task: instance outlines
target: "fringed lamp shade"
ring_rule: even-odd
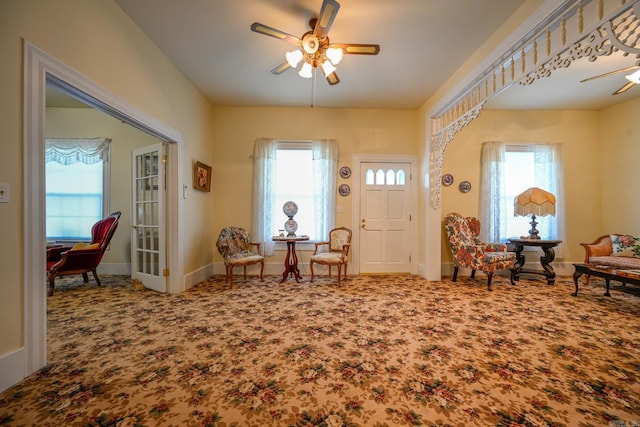
[[[554,195],[537,187],[533,187],[528,189],[516,197],[514,201],[514,216],[526,216],[531,215],[532,217],[530,233],[528,237],[531,239],[541,239],[538,235],[536,216],[542,216],[551,215],[555,216],[555,209],[556,199]]]

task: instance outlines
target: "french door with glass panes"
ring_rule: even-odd
[[[132,221],[131,260],[132,278],[140,280],[147,288],[166,293],[165,262],[166,258],[165,253],[163,198],[166,187],[165,180],[163,144],[159,143],[132,151]]]

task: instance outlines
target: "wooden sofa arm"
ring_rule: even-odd
[[[584,247],[586,252],[585,257],[585,263],[589,263],[589,258],[597,256],[610,256],[613,250],[611,242],[609,235],[604,235],[597,238],[594,242],[590,243],[580,243],[580,245]]]

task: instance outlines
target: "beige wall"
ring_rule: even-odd
[[[2,98],[0,105],[0,143],[2,147],[0,158],[0,182],[9,183],[11,190],[11,203],[0,205],[0,268],[3,273],[0,279],[0,356],[22,347],[25,341],[22,333],[23,295],[25,287],[22,275],[23,264],[30,261],[23,259],[23,193],[30,190],[22,188],[23,172],[22,109],[23,105],[22,62],[22,48],[23,38],[116,96],[182,134],[184,141],[182,149],[181,182],[191,184],[191,163],[195,158],[209,164],[213,162],[212,110],[210,105],[133,23],[114,2],[99,0],[71,0],[59,1],[37,0],[0,0],[0,15],[2,23],[0,34],[0,91]],[[190,272],[211,262],[213,250],[213,229],[208,225],[213,199],[209,193],[184,199],[183,233],[187,246],[183,254],[185,272]],[[207,242],[194,250],[190,242]]]
[[[640,237],[640,201],[639,197],[640,183],[640,168],[638,162],[640,158],[640,128],[637,121],[640,116],[640,97],[634,99],[603,111],[602,116],[601,144],[599,165],[601,172],[601,195],[602,199],[601,220],[598,228],[599,232],[594,237],[604,234],[615,233],[629,234]],[[640,88],[636,87],[631,89],[636,91]],[[588,172],[586,168],[583,173]]]
[[[286,140],[337,139],[339,146],[339,166],[352,166],[352,155],[357,154],[417,154],[416,143],[417,116],[415,110],[386,110],[260,107],[216,107],[214,114],[215,140],[212,189],[215,200],[215,214],[211,219],[211,224],[216,235],[224,226],[237,225],[251,230],[252,204],[253,149],[256,138],[267,137]],[[337,194],[337,205],[343,206],[343,213],[336,213],[336,225],[353,228],[352,219],[352,196],[342,197]],[[354,176],[346,180],[339,179],[338,183],[352,183]],[[216,261],[221,261],[220,255],[216,253]]]
[[[45,136],[49,138],[84,138],[105,137],[111,139],[110,160],[110,177],[109,212],[121,211],[122,215],[119,222],[118,228],[105,255],[101,264],[130,264],[131,222],[131,154],[133,149],[156,144],[159,140],[102,112],[89,108],[46,108],[46,119]]]

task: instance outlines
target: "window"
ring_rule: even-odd
[[[282,206],[289,200],[294,201],[298,207],[298,212],[293,218],[298,224],[297,235],[309,235],[310,239],[315,240],[320,237],[315,235],[313,224],[315,223],[311,143],[280,143],[278,147],[276,157],[275,202],[273,208],[272,216],[279,230],[284,228],[284,224],[288,217],[283,213]]]
[[[46,139],[46,163],[45,167],[46,183],[46,236],[49,241],[69,240],[74,241],[91,240],[91,226],[106,215],[108,204],[105,197],[108,180],[108,164],[109,140],[102,138],[94,139],[72,139],[68,140],[54,139]]]
[[[335,222],[335,208],[337,165],[337,142],[332,140],[322,140],[307,142],[288,142],[269,139],[257,139],[254,151],[254,207],[252,239],[263,243],[265,254],[272,255],[274,248],[271,238],[282,229],[287,218],[281,209],[286,201],[293,200],[298,206],[298,212],[294,218],[298,224],[297,235],[308,235],[312,241],[326,239]]]
[[[480,190],[480,214],[482,239],[486,241],[505,242],[510,238],[529,235],[531,217],[514,217],[514,200],[516,196],[531,187],[539,187],[556,195],[556,216],[549,215],[538,219],[538,229],[542,238],[564,240],[564,200],[563,175],[561,157],[561,146],[557,144],[507,144],[500,142],[485,142],[482,146],[482,172]]]

